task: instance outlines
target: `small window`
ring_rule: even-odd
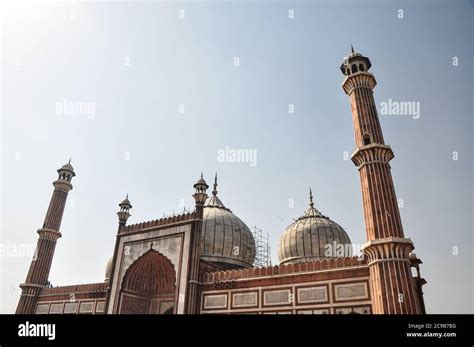
[[[364,136],[363,134],[363,142],[364,146],[369,145],[370,145],[371,141],[370,136],[369,134],[365,134]]]
[[[363,72],[364,70],[364,66],[361,64],[359,64],[359,71]]]
[[[352,73],[354,73],[358,72],[357,65],[355,64],[353,64],[351,70],[352,68]]]

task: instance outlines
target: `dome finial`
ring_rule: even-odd
[[[309,207],[301,218],[314,217],[320,217],[325,218],[314,206],[313,196],[311,187],[310,186],[309,197]]]
[[[69,165],[71,162],[71,158],[70,156],[68,163]]]
[[[218,191],[217,190],[217,171],[215,174],[214,188],[212,192],[213,196],[217,196]]]
[[[355,52],[354,49],[353,45],[351,43],[351,53],[354,53]]]

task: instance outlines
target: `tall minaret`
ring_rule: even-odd
[[[203,173],[194,185],[195,191],[193,195],[195,202],[195,217],[196,221],[193,225],[193,228],[191,234],[190,247],[191,251],[190,253],[189,270],[187,282],[185,309],[186,314],[198,314],[198,304],[199,300],[198,295],[198,286],[200,257],[200,243],[204,209],[204,205],[208,196],[206,191],[209,187],[203,177]],[[216,182],[213,189],[216,190],[217,184]]]
[[[22,292],[16,312],[18,314],[34,314],[37,298],[40,292],[48,283],[48,279],[57,239],[62,236],[59,231],[68,193],[73,188],[71,181],[75,174],[69,159],[69,162],[57,170],[59,175],[58,179],[53,182],[54,189],[47,213],[42,228],[37,230],[39,237],[34,256],[29,269],[25,283],[20,285]]]
[[[340,70],[346,77],[342,85],[343,89],[350,99],[355,135],[356,150],[352,155],[352,161],[358,168],[360,174],[367,240],[363,250],[368,259],[373,307],[373,312],[380,314],[413,314],[422,313],[415,283],[411,275],[409,255],[414,248],[412,241],[404,236],[400,215],[390,169],[389,161],[395,156],[389,146],[385,144],[379,120],[373,95],[373,89],[376,85],[376,81],[373,75],[368,71],[371,66],[370,60],[352,49],[352,51],[344,60]]]
[[[112,313],[109,310],[110,298],[111,290],[114,282],[115,267],[116,259],[119,247],[120,241],[119,237],[122,230],[125,227],[129,217],[131,216],[130,211],[132,207],[129,199],[127,194],[125,199],[119,204],[119,210],[117,214],[119,221],[119,226],[117,232],[117,236],[113,254],[112,258],[108,261],[107,265],[107,269],[106,280],[108,282],[107,289],[105,308],[105,313]]]

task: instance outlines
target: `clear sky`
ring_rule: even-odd
[[[416,254],[423,260],[422,275],[426,278],[425,299],[428,313],[473,313],[473,145],[472,141],[473,93],[473,1],[283,1],[85,2],[49,3],[36,5],[15,1],[1,3],[1,245],[9,250],[0,257],[0,312],[14,312],[32,255],[13,254],[12,248],[36,245],[38,228],[42,225],[57,174],[55,170],[71,157],[76,173],[61,227],[62,236],[56,247],[50,278],[54,285],[103,282],[106,262],[112,255],[117,227],[117,205],[128,192],[133,206],[130,223],[145,221],[182,210],[182,200],[187,208],[193,208],[193,185],[202,170],[209,184],[217,170],[219,177],[219,196],[248,226],[257,226],[270,236],[274,265],[277,261],[278,238],[286,227],[307,208],[309,186],[314,190],[316,208],[343,226],[355,244],[366,241],[358,170],[344,155],[355,149],[349,102],[341,87],[343,76],[338,68],[351,45],[371,59],[376,80],[375,97],[378,109],[384,101],[415,102],[420,106],[420,117],[380,115],[385,141],[393,147],[392,173],[398,198],[403,200],[401,211],[405,234],[414,241]],[[218,162],[217,151],[227,148],[257,151],[257,164]],[[70,103],[90,108],[62,112],[61,107]],[[294,113],[288,113],[290,104],[294,105]]]

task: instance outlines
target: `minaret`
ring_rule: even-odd
[[[109,277],[107,280],[108,284],[107,289],[105,308],[105,312],[108,313],[109,308],[110,296],[111,289],[113,285],[114,276],[116,259],[118,251],[119,243],[119,236],[123,228],[125,227],[128,220],[131,215],[130,210],[132,207],[127,194],[125,199],[119,204],[119,210],[117,214],[119,221],[119,226],[117,232],[117,236],[113,254],[112,258],[108,261],[107,266],[108,271],[110,268]]]
[[[340,68],[342,72],[346,77],[342,86],[350,101],[355,134],[356,149],[351,158],[353,162],[358,168],[360,174],[367,240],[363,250],[368,259],[373,307],[373,313],[384,314],[415,314],[422,313],[414,279],[411,274],[409,255],[414,248],[413,242],[404,235],[389,163],[394,156],[391,147],[385,144],[379,120],[373,95],[373,90],[376,85],[376,81],[373,75],[368,71],[371,66],[370,59],[351,49],[351,53],[345,59]]]
[[[191,248],[189,266],[188,284],[187,286],[186,293],[185,313],[190,314],[198,314],[198,304],[199,300],[198,295],[198,286],[200,257],[200,237],[202,228],[203,220],[204,203],[208,197],[206,191],[209,187],[203,177],[202,173],[198,181],[194,184],[195,192],[193,195],[195,202],[195,217],[196,221],[193,225],[193,229],[191,233],[190,248]],[[214,190],[216,190],[217,184],[214,185]]]
[[[48,285],[48,279],[57,239],[62,236],[59,231],[68,193],[73,188],[71,181],[75,174],[69,159],[69,162],[57,170],[59,175],[58,179],[53,182],[54,189],[47,213],[42,228],[38,230],[39,237],[34,256],[29,269],[25,283],[20,285],[22,292],[16,312],[18,314],[34,314],[37,298],[42,288]]]
[[[128,194],[127,194],[125,199],[119,204],[119,210],[117,214],[119,218],[119,230],[118,230],[120,233],[120,229],[125,226],[128,219],[131,215],[129,212],[132,207],[132,206],[128,198]]]

